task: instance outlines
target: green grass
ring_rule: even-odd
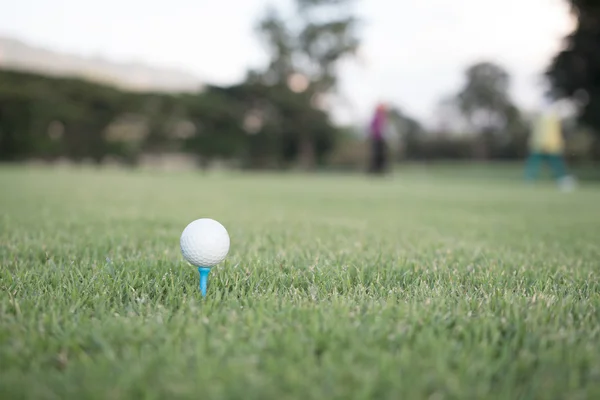
[[[573,193],[561,193],[548,182],[529,187],[517,179],[487,179],[482,175],[453,176],[450,170],[439,174],[413,168],[381,180],[332,174],[319,176],[170,173],[21,168],[0,168],[0,399],[422,399],[588,399],[600,397],[600,186],[586,184]],[[179,250],[179,235],[189,221],[204,216],[214,217],[229,229],[232,245],[228,259],[211,272],[207,299],[203,300],[198,291],[198,271],[184,263]]]

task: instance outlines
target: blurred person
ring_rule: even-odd
[[[554,177],[561,188],[567,190],[572,189],[575,180],[568,174],[563,154],[565,146],[560,117],[558,114],[556,104],[548,102],[543,104],[541,111],[536,117],[529,140],[529,155],[526,162],[525,171],[526,179],[531,181],[537,179],[539,172],[542,163],[546,163],[550,167]]]
[[[384,133],[387,122],[387,106],[383,103],[379,103],[376,108],[369,127],[369,137],[371,145],[371,155],[370,159],[369,172],[378,174],[385,173],[387,161],[387,148]]]

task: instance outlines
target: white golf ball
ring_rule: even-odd
[[[198,267],[211,267],[223,261],[227,255],[230,247],[230,238],[227,231],[223,225],[213,219],[207,218],[202,218],[189,223],[182,233],[180,239],[180,243],[182,254],[187,261],[191,264]]]

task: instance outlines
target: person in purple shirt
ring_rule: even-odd
[[[371,144],[371,160],[369,170],[372,173],[382,173],[385,171],[386,161],[386,145],[384,136],[384,132],[387,121],[386,105],[380,102],[377,106],[370,124],[369,133]]]

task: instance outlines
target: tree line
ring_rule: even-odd
[[[318,164],[332,147],[338,131],[330,122],[326,113],[311,106],[309,98],[303,93],[295,93],[284,85],[265,85],[250,78],[242,84],[229,87],[210,86],[198,93],[141,93],[124,91],[79,79],[50,77],[19,71],[0,71],[0,158],[6,162],[34,158],[49,160],[67,158],[73,161],[91,160],[99,164],[109,157],[116,158],[126,163],[135,164],[141,154],[170,151],[191,153],[197,156],[199,163],[206,164],[215,159],[234,159],[249,167],[284,167],[297,161],[302,140],[308,131]]]

